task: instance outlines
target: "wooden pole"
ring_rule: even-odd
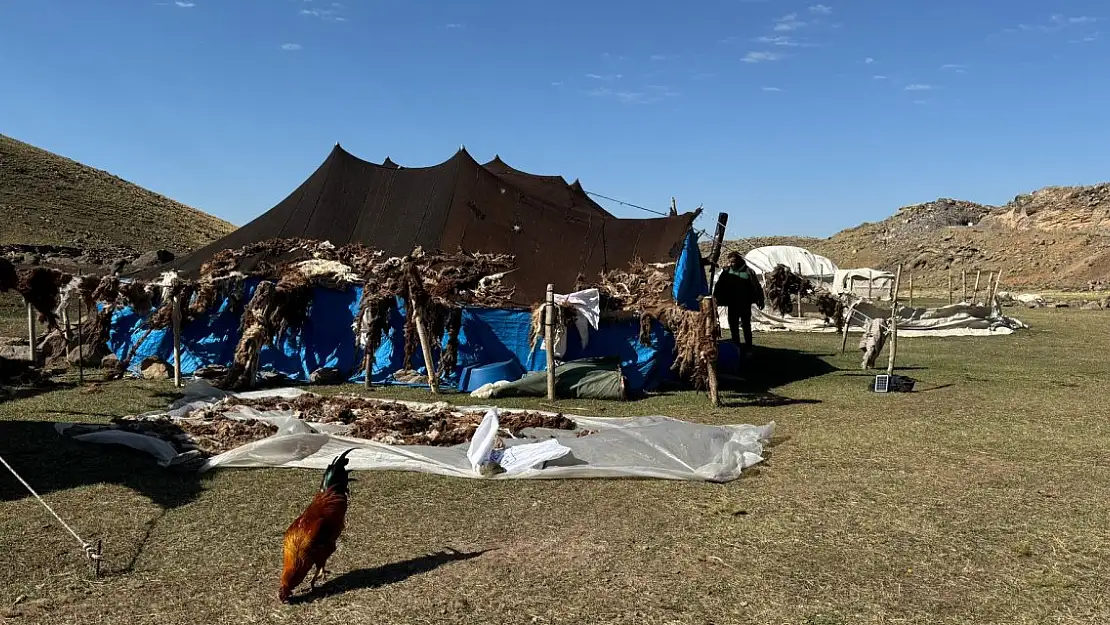
[[[82,313],[83,301],[79,301],[77,308],[77,339],[79,379],[79,384],[83,384],[83,340]]]
[[[868,290],[868,295],[867,295],[869,302],[873,297],[873,282],[874,276],[870,271],[868,277],[868,282],[867,286]]]
[[[976,301],[980,280],[981,274],[981,270],[977,270],[974,284],[970,303],[974,306]]]
[[[854,301],[847,310],[843,319],[842,338],[841,353],[845,353],[848,334],[848,330],[854,311],[856,304]]]
[[[365,388],[372,388],[372,379],[371,379],[374,360],[374,353],[369,349],[368,342],[366,347],[364,347],[365,352],[364,356]]]
[[[800,289],[797,298],[797,317],[800,318],[802,317],[802,294]],[[799,277],[805,280],[802,276],[802,271],[800,262],[797,265],[797,272]]]
[[[27,322],[29,345],[29,354],[31,362],[37,365],[36,327],[35,312],[33,307],[28,301],[27,306]]]
[[[439,392],[435,365],[433,361],[433,356],[431,346],[428,339],[423,319],[418,307],[414,306],[413,313],[424,360],[427,371],[428,382],[431,392],[435,394]]]
[[[892,293],[892,297],[890,329],[890,339],[891,341],[889,354],[887,371],[888,375],[893,375],[895,363],[897,347],[898,303],[898,293],[900,285],[901,265],[898,266]]]
[[[909,300],[908,304],[910,308],[914,308],[914,276],[912,272],[909,277]]]
[[[174,363],[173,365],[174,387],[182,387],[181,376],[181,312],[180,297],[176,294],[172,296],[172,316],[173,338],[173,353]]]
[[[72,330],[68,303],[62,310],[62,318],[64,330],[64,336],[67,346],[68,351],[69,344],[72,340]]]
[[[953,284],[951,272],[949,272],[948,277],[948,304],[951,305],[953,304]]]
[[[962,292],[961,299],[961,303],[968,303],[966,284],[966,270],[962,270],[961,277],[961,288]]]
[[[991,311],[993,311],[996,301],[1000,279],[1002,272],[1001,268],[995,275],[994,285],[988,304],[991,308]]]
[[[714,352],[719,354],[719,340],[720,327],[717,315],[717,304],[715,298],[710,296],[703,299],[700,304],[703,312],[703,319],[707,323],[711,323],[713,327],[707,329],[717,344],[718,348]],[[709,398],[713,407],[720,407],[719,382],[716,358],[709,358],[707,364]]]
[[[556,400],[555,373],[555,349],[554,328],[555,318],[554,285],[549,283],[546,290],[544,336],[546,359],[547,397],[550,402]]]

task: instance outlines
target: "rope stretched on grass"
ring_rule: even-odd
[[[96,564],[97,573],[99,573],[100,563],[102,559],[100,546],[94,547],[90,544],[84,541],[43,499],[0,455],[0,464],[3,464],[16,478],[78,542],[84,553],[85,557]]]

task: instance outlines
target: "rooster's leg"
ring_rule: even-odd
[[[319,566],[316,566],[315,570],[309,584],[311,590],[315,590],[317,580],[320,576],[323,570],[323,568]]]

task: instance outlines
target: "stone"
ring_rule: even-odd
[[[149,380],[160,380],[169,379],[171,375],[171,372],[167,364],[163,362],[154,362],[147,367],[142,367],[142,378]]]
[[[146,268],[153,267],[169,263],[174,261],[176,257],[173,253],[167,250],[155,250],[144,253],[130,263],[137,268]]]
[[[1082,310],[1099,310],[1103,307],[1100,302],[1096,301],[1089,301],[1084,304],[1081,307]]]
[[[321,368],[314,371],[310,374],[309,378],[312,383],[319,384],[339,384],[344,382],[341,374],[338,369],[329,367],[327,368]]]

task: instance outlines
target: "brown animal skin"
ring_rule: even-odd
[[[293,591],[306,577],[310,569],[316,568],[309,583],[312,590],[321,574],[326,575],[325,566],[328,559],[335,551],[337,541],[345,526],[345,517],[348,506],[348,479],[345,467],[348,450],[334,460],[325,473],[320,490],[314,496],[309,505],[299,517],[293,521],[284,534],[283,546],[284,550],[283,567],[278,597],[281,602],[287,603]]]

